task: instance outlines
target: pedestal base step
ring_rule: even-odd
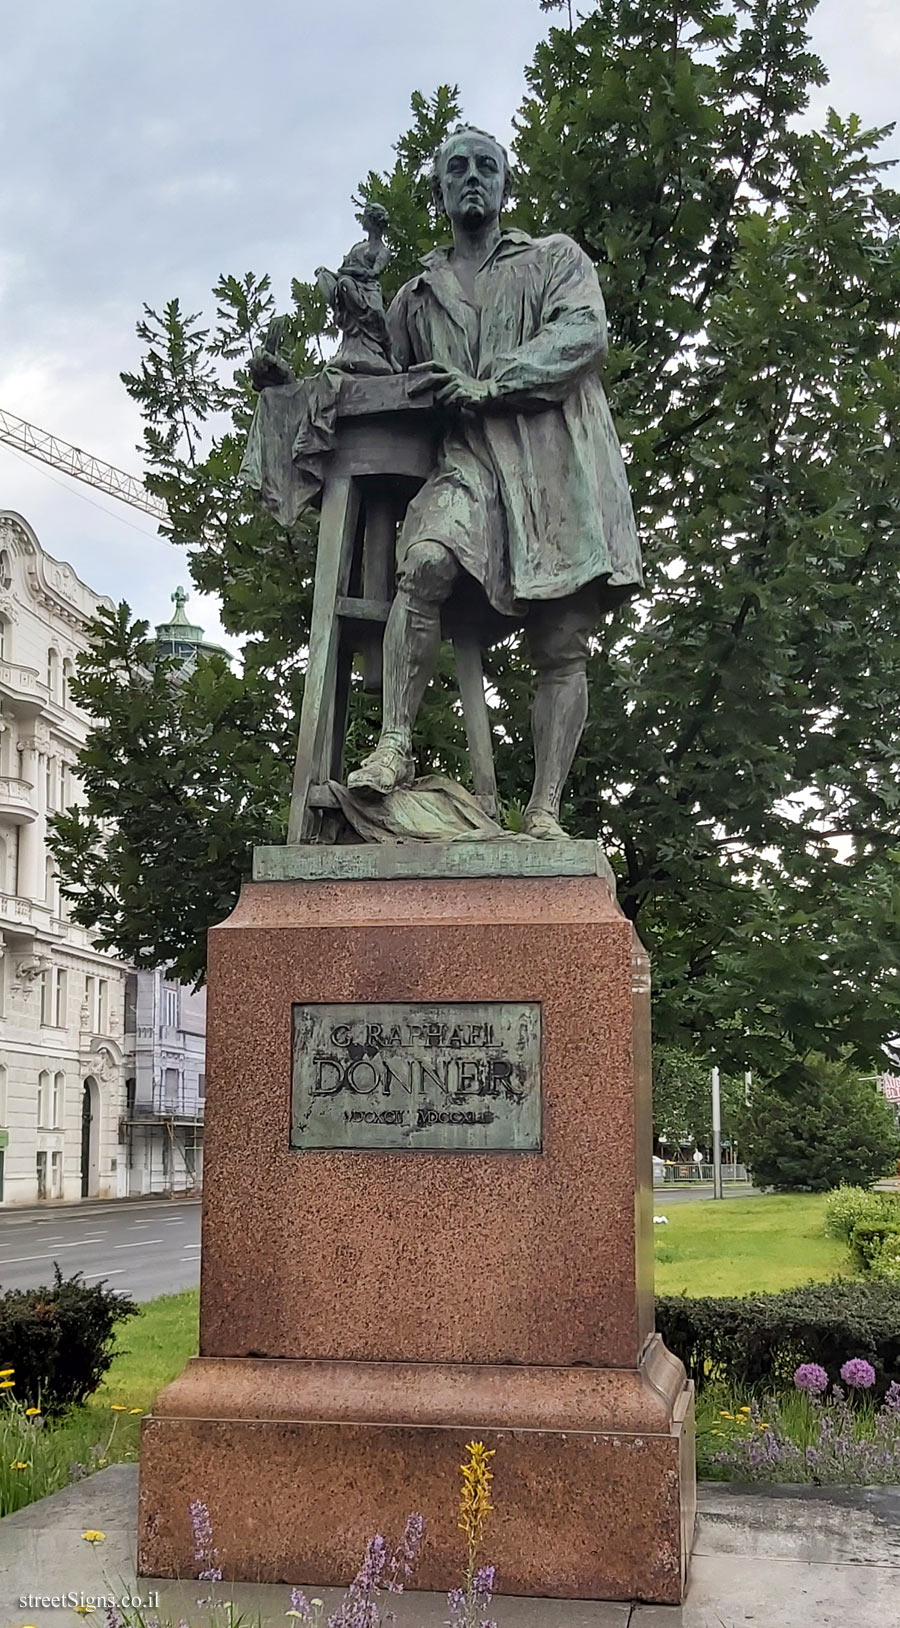
[[[371,1535],[399,1536],[407,1515],[417,1509],[426,1517],[426,1539],[415,1586],[442,1591],[459,1585],[465,1555],[457,1523],[459,1468],[468,1441],[476,1437],[495,1450],[494,1512],[488,1524],[483,1560],[496,1566],[498,1591],[503,1594],[677,1603],[683,1598],[695,1515],[693,1396],[680,1367],[657,1339],[652,1340],[639,1370],[611,1370],[198,1358],[159,1399],[155,1414],[143,1423],[138,1570],[148,1576],[187,1577],[196,1572],[189,1506],[195,1498],[207,1504],[225,1579],[337,1585],[351,1581]]]

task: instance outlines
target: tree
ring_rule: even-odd
[[[712,1146],[712,1090],[710,1065],[706,1059],[694,1052],[675,1046],[656,1046],[653,1055],[653,1132],[657,1139],[677,1148],[696,1145],[708,1151]],[[741,1076],[723,1074],[720,1078],[723,1140],[733,1144],[736,1139],[744,1101],[744,1082]]]
[[[591,665],[591,718],[571,784],[567,815],[573,833],[602,835],[619,874],[619,900],[652,951],[657,1038],[703,1056],[711,1044],[723,1069],[773,1072],[812,1049],[870,1060],[900,1024],[900,669],[893,655],[900,594],[896,564],[900,491],[896,436],[900,395],[900,203],[881,175],[878,133],[831,113],[823,130],[800,135],[791,123],[825,73],[807,47],[807,0],[602,0],[583,17],[551,31],[536,53],[517,127],[517,223],[533,231],[567,230],[592,254],[608,299],[613,347],[606,378],[627,456],[646,558],[647,594],[620,612]],[[268,725],[259,747],[279,760],[259,827],[283,819],[309,609],[314,526],[306,520],[289,536],[251,509],[236,477],[251,406],[245,360],[274,308],[267,278],[221,278],[213,326],[170,309],[145,319],[146,365],[125,383],[145,413],[148,484],[169,502],[174,536],[192,540],[191,567],[197,585],[220,595],[224,625],[247,640],[243,679]],[[360,189],[392,210],[399,280],[438,233],[425,179],[426,157],[458,113],[452,90],[414,99],[412,123],[389,174],[369,176]],[[500,792],[511,809],[525,796],[529,676],[514,639],[490,652]],[[98,836],[86,874],[73,826],[55,840],[59,867],[85,922],[102,894],[101,930],[109,944],[128,941],[130,910],[118,892],[123,855]],[[423,714],[421,762],[459,774],[464,763],[451,673],[443,672]],[[290,325],[297,368],[314,367],[328,330],[316,289],[296,282]],[[176,936],[181,899],[176,886],[158,896],[160,950]],[[367,697],[353,694],[351,751],[370,741],[376,723]],[[122,729],[116,772],[141,781],[140,742]],[[217,789],[195,785],[198,834],[207,810],[218,844]],[[183,939],[182,971],[202,969],[202,938]],[[247,863],[248,826],[234,833],[234,874]],[[102,717],[106,649],[89,703]],[[222,913],[219,884],[209,886],[207,921]],[[138,829],[124,839],[132,867],[141,861]],[[183,749],[191,757],[194,724],[182,713]]]
[[[742,1146],[755,1183],[782,1191],[826,1191],[844,1182],[864,1187],[892,1172],[900,1149],[900,1131],[893,1111],[870,1079],[865,1079],[843,1061],[832,1062],[814,1054],[797,1061],[771,1082],[754,1090],[742,1130]]]

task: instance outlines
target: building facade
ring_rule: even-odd
[[[128,1194],[194,1192],[202,1182],[202,1149],[205,1084],[206,991],[194,991],[170,979],[164,968],[130,973],[126,981],[125,1014],[126,1097],[122,1138],[127,1151]]]
[[[94,947],[89,932],[70,920],[45,839],[52,814],[80,801],[80,788],[72,768],[89,729],[89,720],[73,703],[69,688],[77,654],[88,646],[86,627],[100,605],[112,606],[82,583],[70,566],[47,555],[26,520],[0,510],[0,1194],[5,1205],[41,1200],[120,1196],[128,1189],[122,1138],[125,1114],[124,1021],[125,965]]]

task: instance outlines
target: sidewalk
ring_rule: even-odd
[[[887,1628],[896,1621],[900,1584],[900,1489],[741,1489],[709,1484],[702,1488],[692,1584],[684,1609],[500,1597],[494,1606],[499,1628],[740,1628]],[[181,1617],[198,1628],[208,1620],[195,1602],[209,1585],[136,1582],[133,1573],[138,1469],[133,1465],[116,1465],[0,1521],[0,1628],[61,1628],[74,1621],[74,1609],[18,1604],[29,1596],[109,1593],[103,1578],[145,1596],[158,1585],[160,1622],[178,1624]],[[289,1588],[238,1586],[228,1591],[255,1626],[257,1610],[265,1628],[285,1628]],[[444,1595],[409,1594],[396,1599],[396,1628],[441,1628],[449,1616]],[[94,1551],[80,1536],[87,1528],[105,1531],[106,1541]],[[333,1610],[338,1591],[320,1590],[328,1608]],[[103,1624],[103,1612],[80,1619]]]

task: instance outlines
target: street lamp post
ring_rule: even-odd
[[[723,1199],[722,1166],[721,1105],[720,1078],[718,1067],[712,1067],[712,1112],[713,1134],[713,1198]]]

